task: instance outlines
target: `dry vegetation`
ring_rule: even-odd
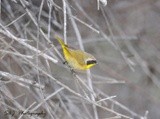
[[[159,111],[160,107],[160,51],[160,0],[110,0],[105,7],[105,0],[16,0],[0,0],[0,89],[0,119],[71,119],[131,119],[159,119],[160,115]],[[54,38],[54,35],[59,35],[71,46],[84,50],[92,54],[97,58],[98,64],[89,71],[72,73],[68,66],[63,64],[63,58],[60,46]]]

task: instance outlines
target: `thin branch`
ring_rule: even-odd
[[[78,18],[73,16],[69,16],[72,17],[76,20],[89,28],[94,31],[98,33],[99,33],[99,30],[96,29],[92,27],[93,26],[86,23]],[[54,3],[52,2],[54,1],[50,0],[53,5],[60,10],[63,11],[63,9],[61,7]]]
[[[13,82],[18,83],[18,82],[26,84],[29,86],[34,86],[35,87],[44,89],[44,86],[35,82],[25,78],[23,78],[19,76],[11,74],[7,72],[0,71],[0,75],[11,80]]]
[[[13,39],[22,45],[23,45],[29,49],[39,54],[43,57],[53,62],[53,63],[57,63],[58,61],[52,57],[51,57],[46,54],[40,52],[42,51],[40,51],[28,44],[22,41],[25,41],[27,39],[18,38],[16,37],[7,30],[5,28],[5,31],[1,30],[0,29],[0,33],[1,33],[7,36],[12,39]],[[2,26],[1,23],[0,25]]]
[[[66,45],[67,43],[67,29],[66,31],[67,25],[67,21],[66,8],[67,8],[66,5],[66,1],[65,0],[61,0],[63,1],[63,15],[64,21],[63,20],[64,25],[63,26],[64,30],[63,28],[64,36],[64,41]]]
[[[42,101],[36,106],[30,111],[35,111],[36,110],[44,103],[51,98],[64,89],[64,87],[62,87],[50,95]]]
[[[14,20],[5,26],[4,25],[5,28],[8,27],[16,22],[27,14],[27,12],[24,13]]]
[[[72,13],[72,12],[68,4],[67,3],[67,8],[68,14],[71,19],[71,22],[76,35],[78,41],[80,46],[80,49],[84,51],[84,47],[82,41],[81,35],[78,28],[76,23],[75,22],[75,21],[72,16],[73,16]]]
[[[20,119],[24,116],[24,112],[25,114],[32,106],[36,104],[36,102],[33,102],[29,107],[24,110],[22,114],[18,119]]]

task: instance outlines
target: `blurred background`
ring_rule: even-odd
[[[27,118],[40,119],[42,118],[49,119],[53,118],[58,119],[121,119],[131,118],[136,119],[159,119],[160,115],[159,111],[160,107],[160,38],[160,0],[109,0],[108,2],[104,0],[15,0],[1,0],[0,3],[0,88],[0,118],[5,119],[14,118],[29,119]],[[89,71],[76,71],[75,76],[67,66],[63,64],[63,54],[60,46],[54,37],[56,34],[65,40],[69,46],[79,49],[83,49],[96,57],[98,64]],[[28,113],[21,115],[18,113],[20,110]],[[30,116],[31,111],[41,115],[34,114]]]

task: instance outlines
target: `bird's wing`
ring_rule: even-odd
[[[84,65],[85,63],[85,53],[83,51],[79,50],[76,50],[68,49],[72,52],[70,52],[72,56],[76,59],[79,64]]]
[[[69,49],[73,51],[69,52],[72,53],[70,54],[74,56],[72,57],[76,57],[78,59],[78,63],[81,64],[85,65],[83,64],[85,64],[87,60],[95,60],[94,56],[88,53],[81,50],[75,50]]]

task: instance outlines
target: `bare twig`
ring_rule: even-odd
[[[7,72],[0,71],[0,75],[11,80],[11,81],[16,83],[20,83],[25,84],[22,86],[26,86],[26,84],[28,84],[27,88],[29,88],[29,86],[34,86],[40,88],[42,88],[43,90],[44,86],[35,82],[28,79],[23,78],[19,76],[11,74]]]

